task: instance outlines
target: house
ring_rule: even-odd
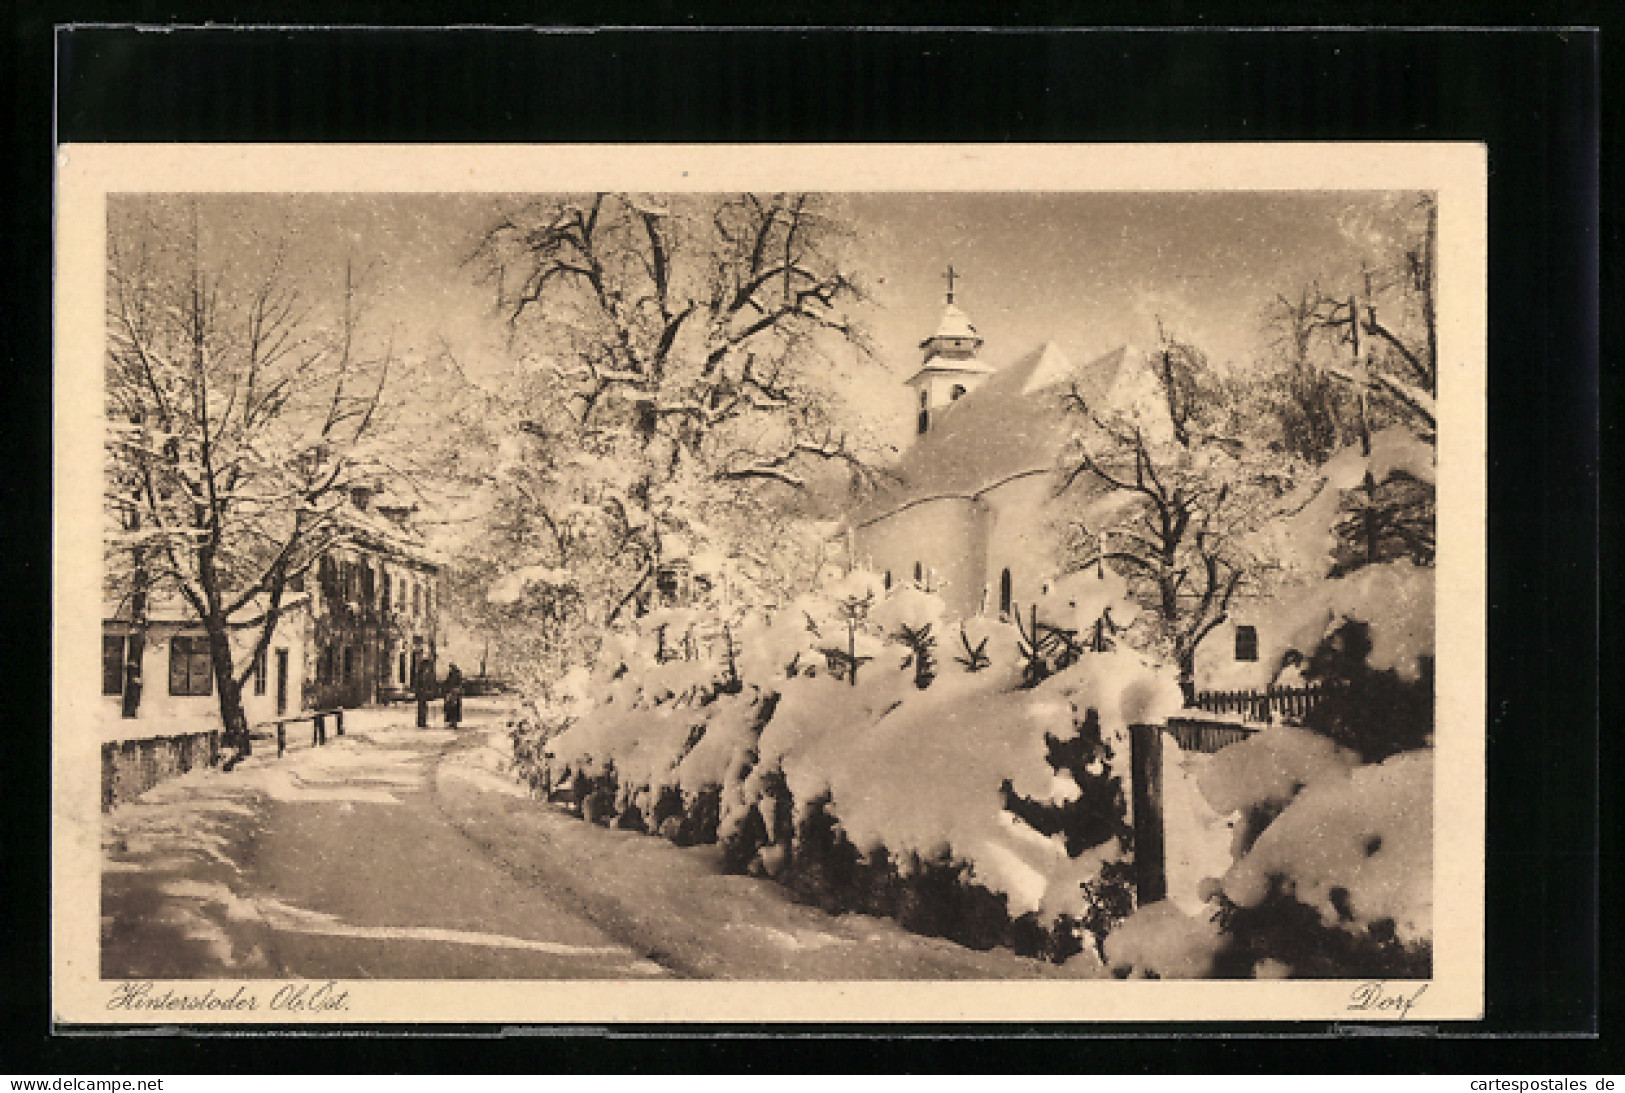
[[[136,626],[130,617],[128,601],[112,606],[105,613],[102,630],[102,720],[111,735],[133,736],[195,732],[219,727],[220,716],[207,635],[194,614],[178,595],[155,594],[146,613],[145,626]],[[302,698],[306,676],[305,636],[309,629],[309,595],[296,591],[288,598],[265,654],[257,659],[241,696],[250,725],[305,708]],[[126,687],[135,686],[126,669],[133,643],[139,647],[140,685],[133,718],[124,717]],[[233,630],[234,661],[240,668],[251,654],[258,628],[245,625]],[[244,624],[259,613],[261,605],[251,603],[231,621]]]
[[[306,710],[359,706],[405,694],[420,664],[434,665],[439,631],[441,562],[409,523],[413,510],[369,487],[352,490],[340,517],[341,533],[309,573],[296,576],[289,584],[278,621],[266,650],[255,659],[241,697],[250,725]],[[106,605],[102,630],[102,687],[104,720],[112,732],[131,737],[161,729],[166,734],[218,726],[220,714],[205,630],[180,594],[159,588],[151,594],[143,627],[132,619],[128,597]],[[232,617],[234,660],[239,671],[253,654],[264,604],[256,599]],[[131,672],[125,670],[133,643],[140,643],[140,689],[131,718],[124,715]]]
[[[1082,366],[1075,366],[1053,341],[998,369],[980,359],[983,339],[950,295],[936,332],[921,342],[922,365],[906,382],[915,394],[916,439],[892,469],[895,482],[848,516],[851,561],[881,574],[887,587],[910,580],[943,598],[951,617],[1010,612],[1015,604],[1032,603],[1061,567],[1053,501],[1060,451],[1081,419],[1064,411],[1064,399],[1074,388],[1089,401],[1124,398],[1126,347],[1118,348]]]
[[[421,665],[437,665],[442,566],[437,554],[428,549],[409,521],[416,508],[371,487],[352,489],[341,540],[318,562],[312,593],[303,700],[307,708],[353,707],[407,695]]]

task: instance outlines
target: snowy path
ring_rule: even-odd
[[[462,733],[409,729],[400,721],[374,716],[325,748],[256,756],[230,774],[202,770],[161,786],[106,817],[102,915],[104,977],[200,978],[209,977],[599,979],[678,977],[843,979],[1049,977],[1063,974],[1059,968],[1000,952],[979,953],[866,916],[832,916],[797,903],[771,882],[721,873],[715,848],[680,849],[660,839],[594,827],[531,799],[501,770],[506,737],[479,724]]]

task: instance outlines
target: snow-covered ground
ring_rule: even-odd
[[[1060,975],[1052,966],[1002,953],[978,953],[865,916],[831,916],[797,903],[768,881],[723,874],[713,849],[682,850],[662,841],[582,824],[530,798],[507,770],[509,742],[500,722],[487,722],[460,733],[410,728],[410,710],[364,718],[323,748],[300,747],[281,760],[262,751],[230,773],[202,769],[162,784],[103,818],[102,973],[110,977],[633,978],[669,976],[751,978],[1002,978]]]

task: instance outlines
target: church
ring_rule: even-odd
[[[852,562],[883,575],[887,587],[911,581],[943,598],[950,618],[986,614],[1009,615],[1014,605],[1031,603],[1060,571],[1054,497],[1058,456],[1079,419],[1065,412],[1063,399],[1074,388],[1092,405],[1115,405],[1136,392],[1129,348],[1121,347],[1076,367],[1052,341],[999,368],[982,358],[983,342],[966,312],[955,303],[951,278],[946,304],[935,332],[920,343],[920,366],[905,382],[913,393],[916,419],[914,440],[892,470],[893,481],[847,517]],[[1090,484],[1079,481],[1073,490],[1091,489]]]
[[[846,535],[851,564],[881,574],[887,589],[912,582],[942,598],[949,619],[981,615],[1005,618],[1035,602],[1063,572],[1061,509],[1056,503],[1063,451],[1083,422],[1064,405],[1073,390],[1100,412],[1149,410],[1161,395],[1140,351],[1122,345],[1082,365],[1075,365],[1052,341],[998,368],[980,356],[984,343],[966,312],[955,304],[951,278],[946,304],[935,332],[920,343],[920,365],[907,380],[915,406],[914,440],[891,470],[891,482],[846,517]],[[1243,591],[1232,601],[1228,617],[1201,643],[1194,666],[1200,687],[1259,689],[1270,684],[1290,635],[1277,624],[1272,603]],[[1086,475],[1069,486],[1067,511],[1075,513],[1106,495],[1103,487]]]

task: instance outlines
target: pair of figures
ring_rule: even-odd
[[[462,718],[463,677],[456,664],[452,663],[443,682],[443,714],[446,727],[456,729]],[[417,702],[417,728],[427,728],[429,699],[435,683],[431,661],[424,661],[420,665],[414,685]]]

